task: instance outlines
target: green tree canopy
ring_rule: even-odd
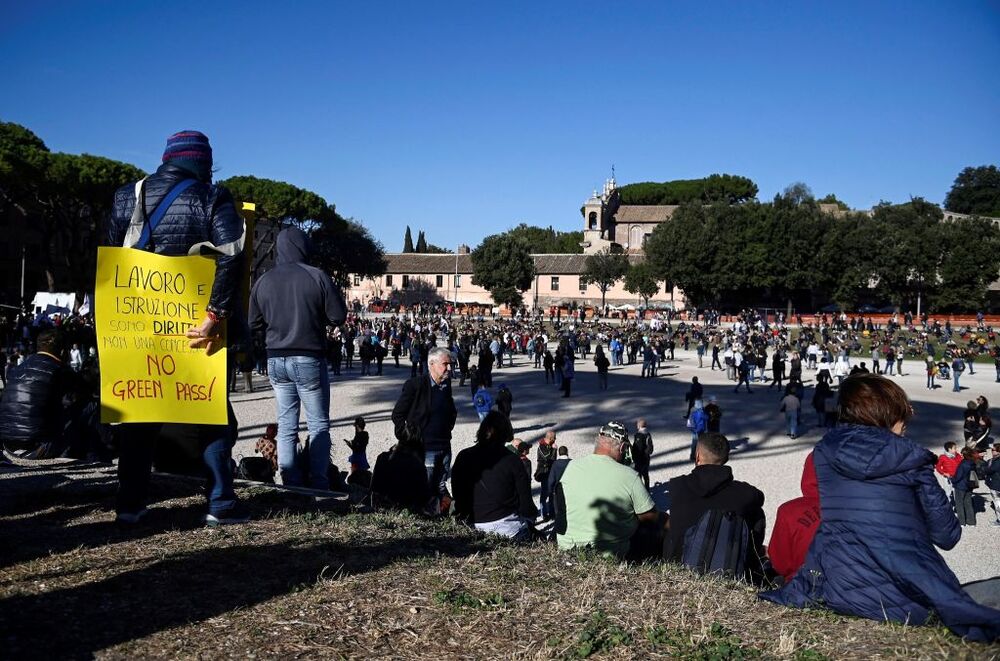
[[[995,217],[1000,217],[1000,169],[994,165],[975,167],[967,167],[960,172],[944,201],[944,209],[957,213]]]
[[[62,290],[85,291],[92,287],[100,231],[109,217],[115,191],[118,187],[145,176],[143,171],[129,164],[102,157],[85,154],[79,155],[50,152],[42,140],[25,127],[10,123],[0,123],[0,213],[7,213],[11,207],[30,229],[39,233],[43,247],[40,257],[49,291]]]
[[[753,181],[746,177],[724,174],[714,174],[701,179],[667,181],[662,183],[644,182],[625,185],[618,188],[622,204],[647,205],[678,205],[695,202],[706,204],[721,202],[729,204],[739,204],[756,198],[758,187]]]
[[[649,307],[649,299],[654,296],[659,292],[660,287],[652,268],[647,262],[643,261],[631,265],[625,275],[624,287],[626,291],[641,297],[645,303],[645,307]]]
[[[523,299],[523,292],[529,289],[535,276],[535,266],[527,245],[523,240],[508,234],[487,236],[483,241],[471,254],[473,270],[472,283],[489,291],[496,305],[505,304],[512,308],[522,305]]]
[[[448,250],[431,243],[427,243],[424,252],[430,254],[446,254],[452,252]]]
[[[316,265],[332,276],[334,280],[343,286],[347,286],[349,273],[366,278],[376,277],[384,274],[388,266],[384,254],[384,248],[358,220],[347,218],[338,223],[329,223],[316,227],[311,234],[317,253]]]
[[[970,218],[941,223],[939,227],[940,244],[949,248],[941,251],[941,260],[937,272],[939,280],[938,285],[932,291],[929,302],[934,309],[945,311],[965,311],[982,309],[985,304],[988,287],[1000,272],[1000,228],[991,220],[984,218]]]
[[[333,204],[328,203],[316,193],[285,182],[247,175],[231,177],[218,183],[229,189],[238,202],[252,202],[256,204],[258,217],[275,221],[281,225],[292,224],[308,231],[327,223],[336,222],[339,217]]]
[[[613,252],[608,248],[586,257],[583,273],[580,278],[582,283],[596,285],[602,294],[601,306],[605,306],[606,292],[616,282],[624,278],[629,266],[628,258],[620,252]]]
[[[365,277],[374,277],[383,274],[387,267],[383,247],[360,222],[352,218],[345,219],[336,212],[335,206],[314,192],[284,182],[250,176],[237,176],[218,182],[231,191],[236,200],[256,203],[258,217],[275,221],[281,226],[292,225],[302,228],[311,236],[317,251],[316,264],[342,285],[348,284],[348,274],[356,274]]]
[[[402,252],[405,253],[414,253],[414,248],[411,230],[407,224],[404,239],[404,244]]]
[[[551,226],[544,228],[521,223],[515,227],[502,233],[524,241],[532,254],[580,254],[584,251],[581,245],[583,239],[583,231],[571,231],[567,232],[554,230]]]
[[[425,237],[424,230],[419,230],[418,237],[415,250],[416,253],[427,253],[427,243]]]
[[[816,201],[822,204],[836,204],[841,210],[846,211],[850,210],[850,206],[838,198],[835,194],[829,193],[824,197]]]

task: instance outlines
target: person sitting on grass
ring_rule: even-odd
[[[762,593],[760,598],[791,607],[826,608],[838,613],[914,625],[926,624],[933,613],[955,634],[976,642],[1000,639],[1000,612],[977,603],[964,591],[954,573],[934,547],[952,549],[962,536],[954,511],[934,477],[935,455],[905,437],[906,425],[914,413],[903,389],[887,378],[864,373],[845,380],[840,389],[840,426],[828,431],[812,452],[820,495],[821,521],[801,569],[781,589]]]
[[[425,453],[419,429],[413,422],[406,422],[401,439],[389,450],[378,455],[372,474],[371,488],[374,503],[391,508],[405,509],[417,514],[424,510],[432,494],[428,482],[424,459]]]
[[[746,556],[743,564],[746,569],[746,578],[759,583],[763,574],[763,543],[766,521],[763,510],[764,494],[750,484],[733,479],[732,469],[727,464],[730,451],[729,440],[721,434],[704,432],[699,436],[696,447],[696,466],[690,474],[671,478],[668,489],[671,497],[670,525],[663,547],[664,560],[680,562],[684,553],[685,536],[688,530],[697,525],[705,513],[714,510],[737,513],[746,524],[749,538],[745,550]]]
[[[771,537],[767,549],[768,557],[774,570],[783,577],[785,582],[790,581],[802,566],[808,550],[820,522],[819,494],[812,453],[805,460],[801,481],[802,496],[784,503],[778,508]]]
[[[532,499],[529,474],[525,471],[519,456],[508,451],[504,445],[513,440],[513,431],[509,419],[500,412],[492,411],[484,417],[476,436],[476,444],[458,453],[451,471],[455,511],[458,517],[481,531],[521,541],[531,540],[532,523],[539,513]]]
[[[637,472],[621,464],[624,448],[629,443],[628,432],[622,423],[613,421],[601,427],[593,454],[570,462],[556,488],[557,507],[556,530],[558,547],[562,550],[588,548],[620,558],[638,560],[656,557],[662,546],[662,529],[661,516]]]

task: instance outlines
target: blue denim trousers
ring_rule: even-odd
[[[798,436],[798,410],[785,412],[786,420],[787,433],[794,436]]]
[[[444,450],[427,450],[425,453],[425,468],[427,473],[428,485],[432,493],[436,493],[440,495],[448,494],[447,483],[451,475],[452,454],[450,448]]]
[[[237,435],[237,422],[231,406],[227,403],[228,425],[167,425],[160,423],[140,423],[119,425],[116,429],[120,450],[118,469],[119,487],[116,500],[116,512],[133,514],[146,507],[151,471],[156,444],[162,430],[166,427],[185,435],[189,433],[196,436],[206,469],[205,476],[207,480],[206,491],[210,513],[214,515],[227,512],[238,503],[233,488],[233,472],[232,449]]]
[[[325,359],[307,356],[289,356],[268,358],[268,375],[275,394],[278,413],[278,427],[277,442],[278,462],[283,484],[291,486],[304,486],[305,482],[297,455],[300,408],[304,405],[309,441],[308,471],[309,475],[308,486],[315,489],[328,490],[329,486],[328,476],[331,447],[329,411],[330,407],[330,382]]]

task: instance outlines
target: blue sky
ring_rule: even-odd
[[[1000,1],[906,2],[315,2],[0,2],[0,119],[27,125],[54,150],[105,155],[151,170],[158,164],[166,136],[179,129],[196,128],[211,136],[220,178],[244,173],[273,178],[315,190],[346,215],[362,219],[390,251],[400,250],[405,225],[425,230],[429,241],[445,247],[469,243],[522,221],[569,230],[583,227],[578,208],[615,166],[619,183],[701,177],[718,171],[755,179],[765,200],[796,180],[807,183],[819,197],[831,191],[857,209],[919,195],[940,203],[962,167],[1000,162]]]

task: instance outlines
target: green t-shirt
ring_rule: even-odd
[[[637,472],[616,462],[608,456],[593,454],[570,462],[561,480],[566,503],[567,531],[557,536],[558,547],[563,550],[589,546],[601,552],[610,552],[622,558],[628,551],[630,539],[638,526],[637,515],[653,510],[655,505],[644,486]]]

